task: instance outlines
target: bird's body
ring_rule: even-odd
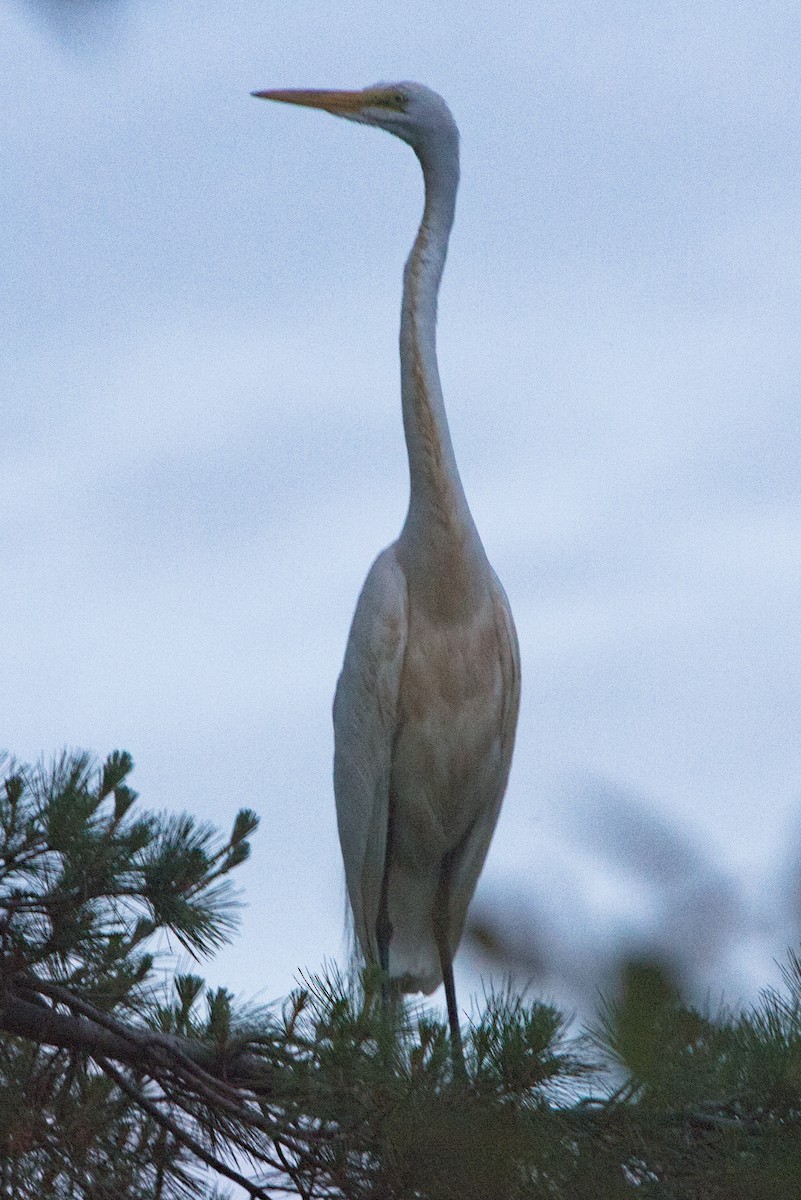
[[[258,95],[314,107],[387,129],[412,145],[423,168],[426,193],[423,218],[405,269],[400,340],[403,421],[410,467],[410,505],[399,539],[380,554],[369,573],[356,608],[334,702],[335,753],[334,778],[339,832],[356,934],[366,960],[381,963],[399,990],[431,992],[445,978],[452,1032],[459,1039],[451,964],[497,819],[510,768],[519,701],[519,653],[509,602],[487,559],[464,494],[448,430],[436,359],[436,306],[458,187],[458,132],[444,100],[423,85],[406,83],[351,92],[265,92]]]
[[[379,961],[378,919],[385,876],[389,926],[388,970],[403,991],[431,992],[443,979],[436,927],[439,906],[451,954],[460,940],[466,913],[493,833],[510,766],[516,714],[518,668],[515,637],[507,600],[488,565],[484,594],[453,606],[462,610],[443,618],[442,608],[416,586],[415,573],[404,570],[403,538],[381,554],[367,578],[354,619],[334,704],[337,809],[349,891],[358,939],[368,960]],[[454,587],[450,602],[465,601]],[[448,587],[447,567],[442,582]]]

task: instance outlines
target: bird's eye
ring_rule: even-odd
[[[371,92],[370,102],[376,107],[402,112],[405,111],[408,100],[408,95],[400,89],[396,90],[385,88],[381,88]]]

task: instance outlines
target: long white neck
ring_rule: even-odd
[[[420,574],[454,574],[453,554],[483,557],[483,550],[465,498],[449,432],[437,362],[436,345],[437,300],[454,215],[459,176],[458,143],[455,138],[432,154],[419,153],[425,184],[425,206],[421,224],[405,268],[400,337],[402,408],[410,474],[410,505],[398,548],[414,548],[409,558]]]

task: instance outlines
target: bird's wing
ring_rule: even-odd
[[[502,717],[501,742],[504,765],[504,790],[506,785],[512,757],[520,703],[521,672],[519,644],[509,602],[502,585],[493,571],[494,595],[494,602],[504,686],[504,705]]]
[[[509,602],[501,584],[493,571],[492,576],[492,590],[502,678],[503,698],[497,747],[498,763],[496,789],[472,826],[455,863],[451,889],[450,924],[449,935],[453,954],[461,939],[467,909],[485,860],[493,835],[507,783],[512,759],[519,708],[521,679],[519,645]]]
[[[396,723],[397,702],[408,629],[407,583],[391,545],[374,562],[359,597],[336,690],[333,710],[335,739],[334,782],[338,827],[357,939],[368,961],[377,961],[375,932],[385,860],[391,762]]]

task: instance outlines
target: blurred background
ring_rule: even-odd
[[[2,145],[0,315],[1,744],[24,761],[68,747],[131,750],[144,805],[184,809],[225,826],[241,804],[262,814],[252,861],[239,872],[247,902],[238,939],[205,970],[209,980],[267,1001],[288,991],[299,972],[343,956],[344,891],[332,800],[330,704],[355,600],[372,557],[399,532],[408,499],[396,351],[402,265],[419,217],[422,187],[413,154],[386,134],[250,99],[252,88],[357,85],[418,78],[445,94],[463,131],[463,184],[440,307],[440,365],[457,453],[477,525],[515,609],[524,666],[523,704],[510,788],[457,966],[462,1001],[505,972],[579,1013],[590,1011],[626,956],[659,957],[696,1001],[749,1001],[799,937],[801,754],[801,418],[799,114],[801,15],[786,0],[530,3],[316,0],[301,6],[246,0],[223,6],[196,0],[6,0],[0,41]]]

